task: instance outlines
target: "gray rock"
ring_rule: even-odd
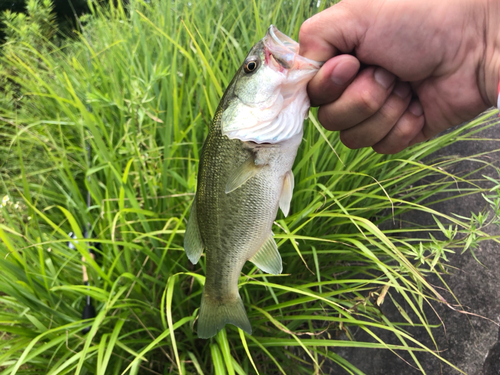
[[[500,329],[498,335],[498,341],[489,351],[483,366],[482,375],[500,375]]]
[[[428,307],[427,314],[432,324],[439,324],[441,319],[445,326],[432,331],[441,355],[468,375],[500,375],[500,341],[498,324],[500,323],[500,245],[492,241],[480,243],[474,252],[481,264],[467,251],[463,254],[459,251],[449,256],[449,263],[453,270],[449,275],[443,275],[445,280],[461,304],[453,309],[437,302],[433,306],[437,315]],[[368,375],[405,375],[422,374],[420,370],[412,367],[403,360],[413,363],[408,353],[398,353],[402,359],[387,350],[374,350],[354,348],[344,348],[336,351]],[[500,123],[476,136],[499,140],[459,142],[437,152],[433,157],[452,155],[466,156],[500,148],[500,125]],[[479,195],[446,201],[433,206],[437,210],[448,214],[453,213],[465,216],[487,209],[488,203]],[[460,372],[447,365],[429,353],[416,353],[425,373],[435,375],[439,374],[448,375],[460,374]],[[412,212],[404,215],[404,220],[415,223],[429,226],[434,225],[433,217],[416,212]],[[424,329],[410,327],[409,331],[417,339],[431,348],[435,347]],[[395,306],[386,300],[382,306],[384,314],[397,321],[402,320]],[[477,170],[481,164],[473,161],[465,161],[459,164],[456,172]],[[486,175],[500,179],[495,167],[479,170],[477,178]],[[373,341],[364,331],[360,330],[354,333],[356,340]],[[398,343],[391,335],[385,332],[376,332],[387,342]],[[497,166],[500,159],[500,153],[497,152],[488,156],[490,162]],[[450,304],[458,305],[451,294],[442,294]],[[329,373],[337,375],[347,373],[339,368],[332,368]],[[440,285],[438,277],[429,277],[431,284]],[[496,235],[497,228],[489,228]],[[404,307],[404,300],[397,301]],[[455,310],[462,310],[468,313],[459,312]]]

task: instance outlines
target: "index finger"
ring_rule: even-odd
[[[299,36],[300,55],[316,61],[326,61],[332,57],[340,53],[349,53],[353,51],[358,44],[364,29],[361,18],[363,14],[357,14],[356,8],[352,6],[352,2],[347,1],[343,1],[315,15],[303,23],[300,29]]]

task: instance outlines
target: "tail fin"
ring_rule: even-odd
[[[198,337],[206,339],[216,335],[218,331],[222,329],[227,324],[232,324],[240,328],[251,335],[252,331],[252,328],[246,313],[243,302],[238,294],[234,300],[229,300],[222,302],[213,299],[207,296],[204,289],[203,293],[197,329],[198,333]]]

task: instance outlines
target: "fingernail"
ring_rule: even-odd
[[[393,93],[395,94],[401,98],[406,98],[410,93],[411,89],[409,84],[405,82],[397,82],[394,88]]]
[[[388,89],[392,84],[395,80],[395,75],[380,67],[375,69],[374,76],[375,80],[386,89]]]
[[[345,61],[339,63],[333,70],[331,74],[331,79],[335,85],[344,86],[347,82],[351,80],[358,71],[359,65],[354,64],[350,61]]]
[[[408,108],[411,113],[418,117],[422,115],[423,113],[423,109],[421,105],[418,101],[413,101]]]

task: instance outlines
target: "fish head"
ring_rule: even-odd
[[[310,104],[306,90],[308,82],[320,68],[321,63],[306,58],[298,54],[299,47],[298,43],[279,31],[275,26],[271,25],[266,34],[250,51],[227,90],[223,103],[222,126],[222,132],[231,139],[261,143],[279,143],[302,133],[303,122],[307,115]]]

